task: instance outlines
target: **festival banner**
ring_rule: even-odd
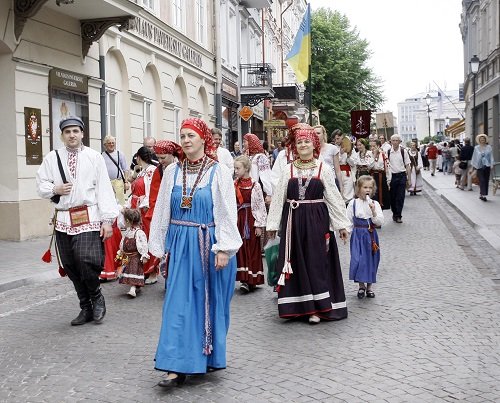
[[[355,110],[351,112],[351,132],[357,139],[362,138],[367,138],[370,134],[371,110]]]

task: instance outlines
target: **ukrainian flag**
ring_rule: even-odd
[[[308,4],[307,8],[294,41],[293,47],[287,55],[285,59],[294,71],[298,82],[302,83],[308,79],[309,69],[311,61],[311,25],[310,4]]]

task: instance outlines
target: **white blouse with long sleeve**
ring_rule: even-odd
[[[62,195],[59,202],[55,206],[57,211],[56,230],[70,235],[74,235],[84,232],[100,230],[102,222],[112,223],[119,214],[119,210],[104,160],[101,154],[94,150],[84,146],[78,152],[75,178],[71,175],[68,166],[68,152],[64,146],[58,150],[66,180],[73,184],[69,195]],[[44,159],[36,174],[37,188],[40,197],[48,199],[54,195],[53,191],[55,186],[63,184],[58,165],[56,153],[53,149]],[[84,205],[88,206],[89,224],[72,227],[68,209]]]
[[[251,197],[251,207],[252,215],[255,220],[255,227],[261,227],[261,228],[266,226],[267,214],[265,203],[261,186],[256,182],[252,188]]]
[[[344,200],[339,192],[334,179],[332,169],[321,169],[320,178],[324,186],[324,198],[329,212],[330,228],[331,231],[347,228],[349,225],[346,214],[346,210]],[[290,169],[284,170],[276,188],[270,207],[267,219],[266,231],[278,231],[281,221],[283,206],[286,202],[286,198],[288,183],[291,178],[291,174]],[[317,177],[320,164],[318,162],[312,177]],[[296,167],[293,167],[294,178],[298,177],[298,171]]]
[[[213,211],[215,227],[215,235],[216,243],[212,245],[212,252],[216,253],[220,251],[226,252],[230,256],[235,255],[242,243],[237,226],[237,214],[236,199],[232,174],[226,166],[219,164],[215,164],[206,171],[198,186],[200,188],[208,185],[212,170],[216,170],[214,174],[211,190],[213,202]],[[151,254],[161,258],[165,252],[165,241],[171,218],[171,196],[174,185],[178,185],[182,185],[182,173],[179,168],[176,183],[174,184],[175,170],[179,164],[171,164],[165,169],[152,219],[150,232],[149,247]],[[196,173],[187,173],[187,182],[192,184],[196,178]]]
[[[388,184],[389,183],[391,182],[392,176],[391,170],[389,169],[387,157],[383,151],[380,151],[374,159],[372,169],[378,171],[385,171]]]
[[[250,157],[252,165],[251,166],[250,175],[255,182],[259,182],[259,178],[262,183],[263,190],[267,196],[272,196],[273,190],[271,179],[271,170],[270,163],[268,158],[265,154],[256,154]]]
[[[353,208],[354,203],[356,203],[356,218],[367,219],[371,218],[374,225],[378,226],[382,226],[384,222],[384,218],[382,210],[378,202],[370,199],[369,201],[356,198],[350,201],[347,208],[347,216],[350,222],[349,226],[347,228],[349,232],[352,232],[353,226],[354,209]],[[369,206],[369,203],[374,203],[376,216],[374,216]]]
[[[277,185],[282,174],[288,164],[293,159],[291,151],[287,147],[279,152],[277,157],[272,168],[271,175],[271,181],[273,192]]]

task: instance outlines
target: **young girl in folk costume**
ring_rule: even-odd
[[[389,186],[392,176],[391,172],[385,152],[381,149],[381,142],[379,139],[370,141],[370,148],[372,152],[374,160],[373,165],[370,171],[370,175],[374,178],[376,184],[374,198],[380,205],[383,210],[390,209],[390,197]]]
[[[237,178],[234,183],[235,187],[238,212],[238,229],[244,243],[237,253],[237,275],[236,280],[241,282],[240,290],[244,292],[248,292],[255,289],[257,285],[263,284],[264,280],[263,265],[261,255],[261,247],[260,238],[262,234],[262,230],[266,223],[267,214],[262,190],[258,183],[253,180],[250,176],[251,163],[248,157],[244,156],[239,156],[234,161],[234,170]]]
[[[131,287],[127,294],[135,299],[137,293],[144,284],[144,280],[143,263],[149,259],[148,251],[148,247],[146,235],[141,228],[141,213],[136,209],[132,209],[124,208],[123,213],[125,221],[126,229],[124,233],[116,259],[120,261],[123,268],[119,278],[119,283],[130,285]]]
[[[312,128],[294,131],[292,142],[293,154],[297,158],[285,169],[275,190],[268,215],[267,229],[271,238],[275,237],[277,229],[281,229],[281,238],[277,266],[281,273],[277,282],[279,316],[283,318],[306,317],[312,325],[322,320],[339,320],[348,316],[338,252],[333,231],[338,229],[341,240],[347,240],[348,234],[345,228],[349,225],[346,215],[345,205],[335,183],[332,170],[317,160],[320,150],[319,139]]]
[[[408,152],[410,160],[411,179],[411,183],[408,189],[411,195],[415,195],[422,190],[423,181],[421,172],[423,167],[423,164],[421,154],[418,149],[417,143],[414,141],[412,141],[410,149]]]
[[[376,282],[376,276],[380,260],[379,242],[377,233],[374,226],[381,226],[384,221],[382,210],[379,203],[372,199],[375,188],[375,180],[370,176],[365,175],[358,178],[356,186],[356,198],[351,200],[347,208],[347,215],[351,223],[349,229],[351,230],[350,249],[351,258],[350,263],[349,279],[359,283],[358,298],[364,298],[365,294],[369,298],[374,298],[375,294],[372,289],[372,284]]]

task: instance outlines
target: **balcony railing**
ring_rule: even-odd
[[[242,102],[248,105],[255,105],[264,99],[273,98],[274,94],[272,79],[272,75],[275,70],[271,64],[267,63],[257,63],[255,64],[244,64],[240,65],[241,93]]]

